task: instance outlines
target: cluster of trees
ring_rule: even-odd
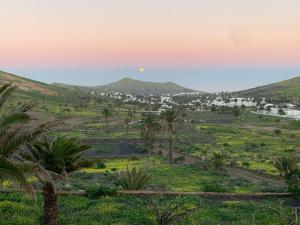
[[[169,109],[165,111],[159,116],[151,113],[142,115],[141,121],[140,122],[140,126],[141,136],[144,140],[149,149],[149,153],[153,155],[154,144],[156,140],[159,133],[163,133],[167,136],[168,142],[168,159],[170,163],[173,163],[173,147],[174,137],[177,132],[177,130],[183,126],[183,121],[180,117],[180,113],[173,109]]]
[[[211,107],[211,111],[215,113],[222,113],[231,114],[236,117],[242,116],[241,115],[242,111],[244,111],[246,107],[244,106],[246,105],[242,105],[241,107],[236,106],[232,107],[224,106],[219,106],[219,107],[215,105],[212,105]]]
[[[33,122],[30,117],[26,112],[30,110],[34,105],[25,103],[16,109],[1,115],[0,124],[0,181],[2,184],[5,182],[16,185],[19,189],[23,190],[29,194],[35,197],[35,191],[33,186],[28,180],[28,176],[36,176],[43,185],[44,207],[43,225],[56,225],[57,209],[57,202],[56,183],[57,179],[62,178],[68,173],[77,169],[81,153],[90,147],[79,144],[76,139],[68,138],[63,136],[51,137],[47,136],[47,132],[49,128],[55,126],[57,122],[47,123],[32,125]],[[4,84],[0,89],[0,110],[8,98],[14,91],[17,88],[11,84]]]

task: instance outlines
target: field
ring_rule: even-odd
[[[223,152],[227,157],[227,162],[243,167],[268,173],[276,176],[278,172],[273,165],[273,161],[276,156],[283,155],[290,155],[299,156],[300,145],[299,140],[300,133],[298,129],[300,122],[266,116],[260,116],[246,112],[242,116],[240,120],[234,121],[229,120],[222,124],[211,120],[211,115],[199,113],[198,118],[193,114],[193,120],[197,119],[203,121],[201,123],[191,124],[198,136],[198,140],[189,143],[185,143],[183,138],[183,144],[178,144],[178,150],[184,153],[196,156],[200,156],[202,151],[206,150],[210,153],[217,151]],[[274,134],[275,129],[279,129],[283,132],[279,135]],[[216,115],[215,120],[222,120],[222,115]],[[184,135],[186,139],[191,138],[191,137]]]
[[[90,199],[85,197],[69,196],[61,196],[59,199],[59,206],[58,225],[141,225],[139,224],[151,225],[155,224],[153,214],[149,207],[150,199],[126,196],[110,197],[103,197],[96,199]],[[198,207],[190,216],[179,223],[181,225],[213,225],[220,224],[243,225],[255,224],[264,225],[280,225],[278,214],[268,206],[278,207],[278,200],[266,200],[258,202],[249,201],[245,202],[239,201],[209,201],[194,197],[181,197],[174,199],[161,197],[158,202],[162,205],[172,202],[179,202],[186,207]],[[38,196],[37,201],[34,202],[20,194],[14,193],[2,193],[0,196],[0,209],[1,225],[36,225],[40,224],[42,213],[42,197]],[[290,217],[291,211],[287,209],[285,215]],[[255,221],[253,221],[253,215],[255,215]]]
[[[274,159],[279,156],[287,155],[299,159],[300,141],[300,122],[282,118],[252,114],[249,109],[244,109],[238,117],[231,114],[218,112],[181,110],[180,114],[183,124],[174,135],[174,163],[168,163],[168,135],[164,128],[156,137],[153,150],[155,154],[149,156],[145,140],[141,138],[141,132],[139,126],[142,116],[142,112],[149,110],[147,105],[137,107],[129,104],[114,105],[110,115],[106,118],[100,110],[104,105],[93,100],[88,101],[78,108],[72,102],[66,103],[60,103],[54,98],[49,98],[42,102],[30,115],[38,121],[59,120],[61,126],[50,131],[49,136],[53,137],[59,135],[78,138],[81,144],[89,144],[91,149],[82,154],[76,171],[71,173],[64,179],[56,181],[57,190],[70,194],[59,196],[59,204],[58,225],[92,225],[96,224],[113,225],[156,224],[154,215],[149,206],[151,199],[156,198],[162,208],[175,202],[185,207],[196,207],[192,215],[177,224],[184,225],[209,224],[264,225],[279,225],[282,218],[274,208],[279,207],[278,198],[246,201],[238,200],[207,200],[194,196],[163,197],[160,193],[169,192],[187,193],[196,192],[223,193],[243,194],[246,196],[257,193],[285,193],[289,191],[285,182],[274,165]],[[0,208],[1,224],[15,225],[19,224],[30,225],[41,224],[43,198],[39,193],[36,202],[20,193],[0,193]],[[129,170],[134,168],[138,169],[150,177],[149,182],[141,189],[145,191],[153,191],[157,193],[156,197],[112,194],[108,196],[92,196],[88,197],[69,195],[74,192],[87,193],[94,188],[108,188],[112,190],[123,190],[120,179]],[[37,190],[42,190],[44,184],[35,177],[29,177],[30,181]],[[214,156],[217,152],[224,156],[221,167],[217,167],[214,162]],[[283,217],[291,218],[292,207],[285,207]],[[14,98],[8,109],[19,105],[20,98]],[[9,183],[5,183],[5,188],[13,190],[14,186]],[[130,120],[125,122],[131,112]],[[165,124],[160,120],[163,129]]]

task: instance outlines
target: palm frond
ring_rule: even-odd
[[[11,96],[11,95],[16,88],[17,87],[11,84],[13,83],[7,83],[0,86],[0,106],[1,108],[6,101],[9,96]]]
[[[11,161],[8,160],[3,157],[0,157],[0,184],[2,184],[5,182],[11,182],[19,185],[19,187],[27,193],[33,196],[34,194],[33,188],[26,178],[24,172],[25,166],[17,162]]]
[[[21,123],[25,123],[30,121],[30,116],[28,114],[20,112],[15,112],[17,113],[14,113],[4,116],[0,119],[0,128],[6,128],[7,126],[16,124]]]

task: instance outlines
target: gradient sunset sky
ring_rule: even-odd
[[[0,69],[49,83],[56,82],[91,85],[99,85],[117,80],[126,76],[147,81],[172,81],[192,88],[211,91],[218,90],[237,90],[273,82],[300,75],[300,0],[294,0],[176,0],[35,0],[2,0],[0,10]],[[139,66],[145,68],[144,74],[138,71]]]

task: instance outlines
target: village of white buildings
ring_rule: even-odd
[[[296,110],[294,104],[287,102],[285,102],[279,105],[268,103],[265,98],[261,98],[259,102],[253,98],[249,97],[226,97],[229,96],[225,93],[215,93],[209,94],[201,92],[181,93],[172,95],[170,94],[163,94],[159,96],[139,96],[131,94],[125,94],[118,92],[104,92],[98,93],[92,92],[92,94],[96,94],[103,97],[107,97],[111,98],[127,103],[148,104],[153,106],[157,106],[157,112],[161,112],[166,110],[167,108],[171,108],[174,106],[179,106],[183,107],[187,110],[199,111],[210,110],[214,107],[229,107],[231,108],[236,107],[240,107],[249,109],[252,113],[273,115],[272,116],[288,117],[296,119],[300,119],[300,110]]]

